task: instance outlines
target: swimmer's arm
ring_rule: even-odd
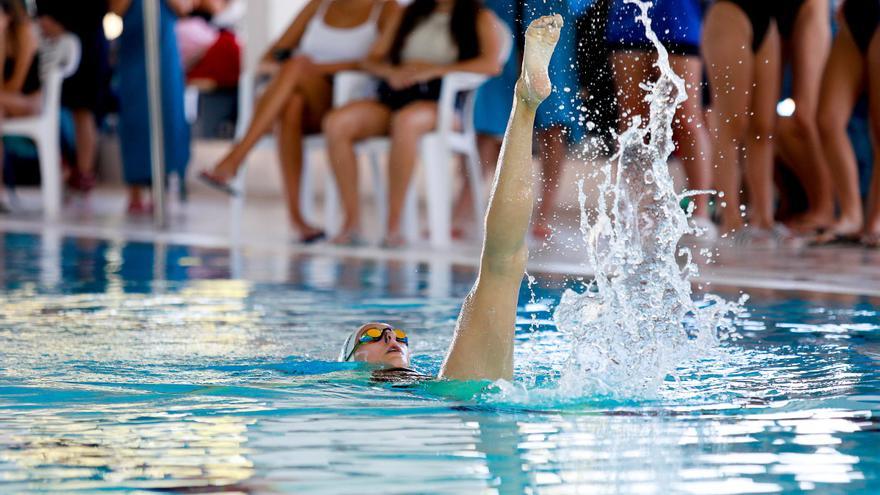
[[[535,117],[535,108],[516,98],[504,140],[485,222],[485,235],[478,277],[460,312],[453,340],[440,372],[442,378],[465,380],[480,380],[513,379],[513,344],[518,295],[528,256],[528,250],[525,240],[534,203],[532,153],[532,134]]]

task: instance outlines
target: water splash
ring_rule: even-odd
[[[595,271],[595,279],[583,294],[570,290],[564,293],[554,315],[558,328],[572,336],[572,351],[560,378],[557,392],[569,397],[592,393],[633,396],[653,395],[664,380],[686,361],[711,355],[718,345],[734,331],[732,316],[739,312],[743,301],[733,303],[709,294],[700,301],[693,300],[690,278],[698,274],[689,249],[677,247],[681,236],[698,231],[689,222],[689,213],[680,208],[680,199],[694,192],[676,193],[666,161],[674,149],[672,126],[676,107],[687,99],[684,81],[672,71],[666,50],[652,30],[648,10],[652,4],[636,0],[624,0],[639,7],[638,20],[644,24],[647,36],[657,50],[658,81],[643,86],[650,109],[649,120],[644,125],[637,116],[630,127],[619,136],[619,151],[601,168],[604,177],[599,186],[599,201],[591,222],[581,181],[579,199],[581,206],[581,230],[587,243],[587,256]],[[685,258],[683,267],[679,265],[678,256]]]

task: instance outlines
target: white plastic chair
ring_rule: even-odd
[[[40,167],[44,215],[47,220],[55,220],[59,217],[62,200],[62,191],[59,122],[60,114],[62,81],[76,71],[79,65],[81,54],[81,46],[78,38],[71,34],[65,34],[55,39],[42,39],[40,49],[42,91],[43,101],[41,110],[38,114],[30,116],[10,118],[3,123],[2,130],[4,136],[22,136],[33,140],[36,146]]]

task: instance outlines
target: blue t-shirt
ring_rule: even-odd
[[[653,5],[648,11],[653,30],[663,44],[673,44],[681,46],[700,47],[702,16],[702,0],[654,0]],[[636,5],[624,3],[624,0],[614,0],[609,15],[606,36],[611,47],[627,47],[642,48],[651,45],[645,34],[645,28],[636,18],[640,11]]]

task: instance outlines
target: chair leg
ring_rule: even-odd
[[[243,211],[245,204],[245,198],[246,192],[245,188],[247,165],[247,161],[243,162],[236,175],[232,180],[230,185],[239,193],[230,197],[230,236],[234,243],[241,239],[241,230],[243,223]]]
[[[41,189],[43,200],[44,215],[47,220],[53,221],[59,219],[62,199],[62,190],[60,156],[60,146],[57,135],[57,130],[53,130],[34,140],[37,148],[41,174]]]
[[[436,248],[445,248],[451,244],[451,211],[452,207],[451,194],[451,153],[438,136],[429,135],[422,139],[422,161],[425,174],[427,206],[431,245]]]
[[[374,185],[374,199],[376,206],[376,214],[379,222],[378,231],[382,233],[382,239],[386,238],[388,231],[388,191],[387,170],[382,167],[383,162],[379,150],[373,149],[368,149],[370,167]]]
[[[484,223],[485,210],[487,206],[483,177],[479,154],[474,141],[472,146],[468,147],[465,158],[467,166],[468,178],[471,188],[476,224],[481,231]]]

